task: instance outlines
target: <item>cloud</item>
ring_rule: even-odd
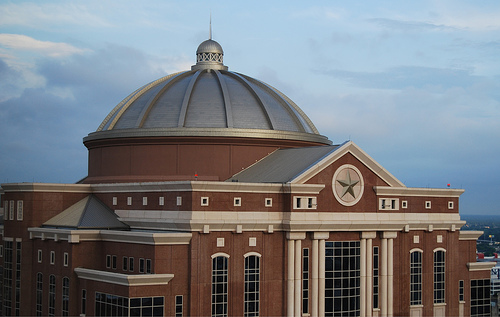
[[[35,87],[26,84],[23,72],[16,70],[0,59],[0,77],[8,79],[0,82],[0,146],[0,182],[30,181],[51,182],[75,182],[87,174],[87,151],[82,142],[82,138],[96,129],[107,114],[123,99],[134,90],[145,84],[168,74],[164,66],[168,64],[167,70],[178,71],[185,66],[185,58],[175,58],[150,56],[139,50],[117,45],[109,44],[101,49],[83,54],[75,54],[61,60],[49,57],[35,59],[33,69],[35,75],[44,79],[43,87]],[[2,99],[2,93],[10,89],[15,89],[18,93]]]
[[[440,24],[436,24],[428,22],[396,20],[387,18],[371,18],[373,19],[368,19],[368,21],[387,29],[408,32],[434,31],[436,30],[440,31],[444,31],[453,29],[453,27]]]
[[[317,72],[349,82],[353,85],[358,87],[376,89],[401,89],[409,87],[415,87],[419,88],[428,87],[443,89],[459,86],[469,86],[478,81],[480,77],[472,75],[471,70],[457,69],[447,69],[427,67],[409,66],[394,67],[382,72],[358,72],[335,69],[333,70],[321,70]]]
[[[25,35],[15,34],[0,34],[0,45],[15,50],[28,51],[37,53],[43,55],[53,57],[60,57],[83,53],[85,50],[78,48],[66,43],[60,43],[48,41],[41,41]]]
[[[102,5],[100,2],[89,5],[89,3],[79,4],[72,2],[63,1],[58,3],[38,3],[34,2],[16,3],[7,3],[0,5],[0,25],[26,26],[41,29],[45,29],[50,26],[63,25],[66,27],[73,25],[100,27],[111,27],[110,23],[91,12],[89,9],[90,8],[96,12],[102,12]]]

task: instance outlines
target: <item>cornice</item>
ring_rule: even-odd
[[[495,262],[470,262],[466,264],[468,265],[467,266],[469,270],[470,271],[489,271],[494,267],[495,267],[497,263]]]
[[[91,193],[91,184],[71,184],[49,183],[7,183],[5,184],[1,184],[1,186],[6,193],[9,192],[60,192],[83,193]]]
[[[89,269],[79,267],[74,269],[74,271],[80,279],[90,280],[118,285],[129,286],[129,287],[138,286],[167,285],[174,277],[174,274],[149,274],[129,275],[125,274]]]
[[[418,188],[398,187],[378,186],[374,186],[373,188],[377,196],[387,195],[388,196],[414,196],[437,197],[458,197],[466,190],[460,189],[452,189],[446,188],[442,189],[436,188]]]

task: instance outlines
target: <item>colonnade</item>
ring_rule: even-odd
[[[310,256],[310,273],[309,304],[311,317],[324,316],[325,312],[325,243],[329,238],[329,232],[312,232],[312,248]],[[306,232],[287,232],[288,250],[287,265],[288,269],[287,282],[287,316],[302,316],[302,242],[306,237]],[[393,253],[393,241],[397,236],[397,232],[379,232],[381,240],[379,259],[379,307],[378,316],[387,317],[393,317],[393,297],[394,293],[393,284],[394,277],[393,272],[394,262]],[[373,231],[360,232],[360,316],[373,317],[373,241],[377,236],[377,232]]]

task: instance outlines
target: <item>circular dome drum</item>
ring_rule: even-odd
[[[210,171],[204,176],[214,180],[224,180],[276,148],[330,144],[327,138],[319,134],[313,123],[298,106],[282,93],[269,85],[255,79],[236,72],[230,72],[222,62],[223,50],[217,42],[210,39],[200,44],[197,51],[197,63],[191,70],[166,76],[144,86],[132,93],[114,108],[103,121],[96,132],[90,134],[84,139],[84,143],[89,149],[89,175],[87,182],[110,181],[109,176],[117,181],[145,180],[166,180],[191,178],[196,173],[196,169],[185,175],[185,171],[176,171],[162,172],[150,166],[142,173],[134,164],[145,165],[147,160],[128,164],[119,171],[116,166],[110,167],[109,159],[119,161],[133,153],[122,153],[125,149],[137,151],[139,144],[149,144],[148,148],[142,151],[153,151],[148,157],[152,157],[160,148],[174,150],[168,145],[177,144],[177,160],[188,161],[194,166],[201,165],[193,161],[202,151],[215,152],[228,150],[219,148],[212,142],[229,147],[230,157],[225,173]],[[198,144],[197,149],[189,154],[181,153],[178,145],[187,143]],[[156,157],[151,164],[162,160]],[[236,159],[235,155],[246,157]],[[219,165],[216,169],[226,169]],[[103,169],[103,164],[109,167]]]

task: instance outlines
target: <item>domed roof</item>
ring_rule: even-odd
[[[196,54],[203,53],[218,53],[223,54],[223,50],[220,44],[212,39],[208,39],[199,45]]]
[[[89,134],[84,141],[96,139],[124,137],[174,136],[210,136],[247,137],[308,141],[328,144],[332,143],[325,137],[320,135],[312,122],[298,106],[280,91],[265,83],[240,73],[228,71],[222,61],[223,49],[217,42],[210,39],[200,43],[197,52],[197,63],[190,70],[169,75],[152,82],[136,90],[116,106],[103,121],[96,132]]]

